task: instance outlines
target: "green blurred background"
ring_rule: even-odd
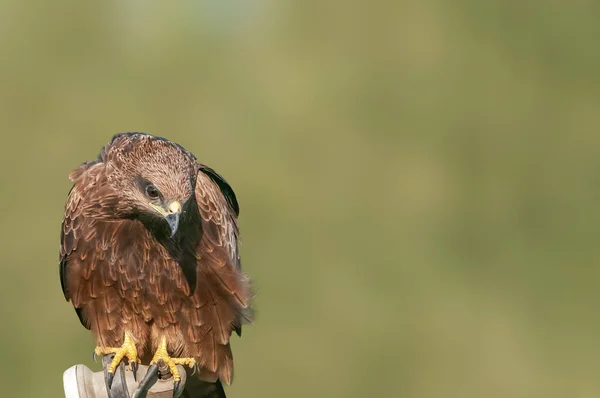
[[[600,3],[589,1],[373,1],[193,1],[167,7],[161,2],[139,1],[2,2],[0,7],[1,245],[0,282],[0,378],[3,397],[62,397],[62,371],[79,362],[99,370],[91,359],[94,342],[62,295],[58,275],[59,230],[71,169],[94,157],[113,134],[126,131],[150,132],[180,143],[229,179],[240,199],[244,268],[255,280],[257,321],[233,341],[237,377],[227,393],[232,397],[501,397],[597,397],[600,393],[600,278],[598,237],[600,188]]]

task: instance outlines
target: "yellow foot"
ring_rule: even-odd
[[[166,338],[163,336],[160,344],[153,358],[150,363],[150,365],[158,364],[161,360],[168,366],[171,373],[173,377],[175,386],[173,391],[176,391],[179,384],[181,380],[181,376],[178,370],[176,365],[183,365],[192,368],[195,374],[197,368],[197,364],[195,358],[171,358],[168,353],[167,350]]]
[[[94,359],[98,356],[113,354],[115,355],[107,369],[108,375],[107,382],[110,389],[116,368],[125,356],[128,360],[135,379],[139,361],[137,354],[137,350],[134,341],[130,334],[126,331],[124,335],[124,341],[121,347],[117,348],[113,347],[96,347],[94,353]]]

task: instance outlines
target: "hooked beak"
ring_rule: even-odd
[[[169,204],[167,215],[166,213],[165,218],[171,231],[171,239],[176,233],[178,228],[181,212],[181,205],[177,200]]]

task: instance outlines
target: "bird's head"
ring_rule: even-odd
[[[121,216],[137,218],[149,225],[164,224],[168,226],[172,238],[178,231],[183,214],[194,195],[197,167],[195,158],[181,147],[164,139],[145,134],[116,136],[103,153],[107,166],[109,179],[118,197],[114,208]]]

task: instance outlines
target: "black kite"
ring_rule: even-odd
[[[60,278],[65,298],[72,302],[82,324],[93,332],[97,340],[96,354],[116,354],[108,370],[113,373],[122,359],[127,358],[133,369],[139,363],[152,364],[161,359],[169,366],[177,384],[179,377],[175,364],[197,367],[199,379],[212,384],[217,397],[225,396],[220,383],[230,384],[233,376],[233,360],[229,342],[233,330],[240,336],[242,323],[251,320],[249,279],[242,273],[238,248],[238,204],[233,190],[223,178],[212,169],[197,162],[195,157],[180,146],[162,138],[142,133],[123,133],[115,136],[102,150],[98,158],[83,164],[69,175],[74,184],[68,196],[62,228],[60,255]]]

